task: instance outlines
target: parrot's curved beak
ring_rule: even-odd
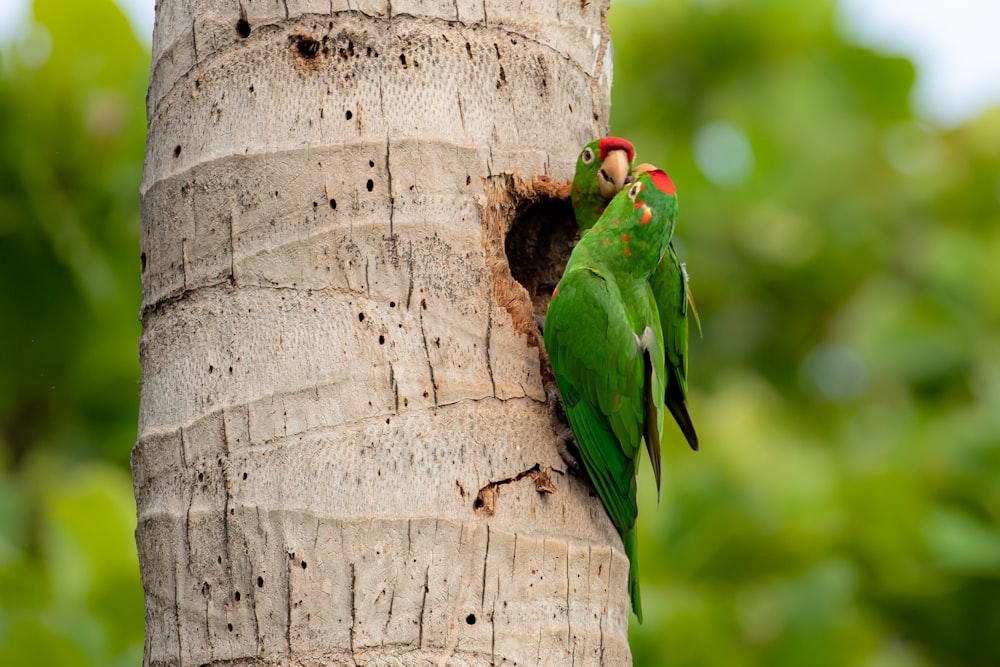
[[[597,177],[599,193],[602,197],[609,200],[625,187],[629,173],[629,161],[627,151],[619,149],[615,149],[608,152],[602,164]]]
[[[634,168],[633,175],[633,180],[639,176],[644,173],[652,172],[657,170],[657,167],[655,165],[648,163],[642,163]]]

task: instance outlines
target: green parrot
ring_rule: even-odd
[[[693,451],[697,451],[699,444],[698,437],[687,409],[688,337],[688,311],[692,314],[700,331],[700,324],[688,283],[688,276],[676,253],[672,241],[650,278],[663,330],[668,374],[665,403]],[[635,175],[656,171],[656,166],[643,164],[635,168]],[[658,488],[660,481],[660,469],[655,466],[654,471]]]
[[[698,450],[698,437],[687,409],[688,335],[688,316],[689,310],[700,330],[700,325],[685,272],[671,243],[651,279],[664,333],[666,357],[669,371],[665,402],[692,449]],[[582,233],[592,228],[612,198],[639,174],[657,169],[652,165],[644,164],[631,171],[634,152],[632,144],[625,139],[611,136],[589,142],[579,154],[570,197],[578,226]],[[654,471],[659,486],[660,472],[657,466]]]
[[[609,515],[620,534],[630,563],[629,584],[633,610],[641,623],[642,617],[638,580],[636,532],[636,468],[640,449],[644,440],[659,484],[660,452],[668,378],[659,312],[650,277],[667,251],[677,211],[674,183],[663,171],[655,170],[644,173],[610,202],[600,219],[579,241],[550,300],[544,331],[544,342],[581,459]]]
[[[578,158],[571,191],[571,199],[577,223],[581,231],[585,231],[593,227],[613,197],[630,182],[630,175],[634,153],[633,145],[625,139],[609,136],[588,143],[582,150]]]

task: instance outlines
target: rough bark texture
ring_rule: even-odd
[[[487,0],[444,2],[159,0],[148,105],[149,135],[142,193],[143,371],[139,432],[133,463],[138,511],[137,539],[146,598],[146,664],[444,665],[629,664],[627,563],[615,530],[587,483],[563,472],[546,408],[541,345],[531,315],[544,307],[532,283],[558,273],[569,247],[572,222],[560,195],[581,145],[605,129],[610,81],[606,2]]]

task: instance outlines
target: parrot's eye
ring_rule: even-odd
[[[589,148],[585,148],[581,156],[582,160],[584,164],[589,164],[593,161],[594,157],[594,153],[592,149],[588,147]]]
[[[640,182],[635,182],[631,187],[628,192],[628,196],[630,200],[634,201],[639,192],[644,188],[643,184]]]

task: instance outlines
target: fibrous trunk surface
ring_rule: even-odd
[[[137,537],[147,608],[146,665],[368,664],[627,664],[627,567],[618,536],[588,484],[563,472],[545,405],[540,340],[531,320],[533,285],[521,285],[511,274],[504,244],[522,201],[546,197],[571,175],[578,148],[606,127],[609,82],[606,2],[242,2],[159,0],[148,105],[149,135],[142,193],[143,367],[139,435],[133,461],[138,509]],[[560,215],[560,201],[538,209]]]

